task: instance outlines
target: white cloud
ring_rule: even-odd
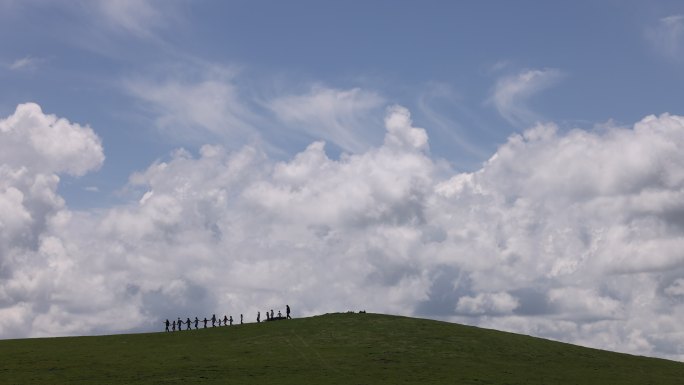
[[[556,69],[527,70],[513,76],[508,76],[500,78],[497,82],[489,102],[493,103],[500,115],[511,124],[518,127],[526,126],[535,123],[541,119],[539,115],[532,110],[528,105],[528,100],[534,95],[544,90],[557,83],[562,78],[563,73]]]
[[[684,51],[684,15],[672,15],[660,19],[657,24],[651,27],[646,30],[646,35],[655,49],[664,55],[676,59],[681,58]]]
[[[293,129],[302,131],[315,139],[322,139],[333,143],[346,151],[357,153],[367,150],[373,143],[375,139],[381,138],[380,132],[371,132],[372,122],[369,118],[369,112],[377,109],[384,104],[383,98],[375,93],[355,88],[348,90],[340,90],[316,86],[311,89],[309,93],[302,95],[289,95],[279,97],[269,102],[269,106],[279,119],[291,125]]]
[[[35,69],[42,60],[40,59],[28,56],[21,58],[17,59],[8,66],[9,69],[17,71],[20,70],[31,70]]]
[[[130,79],[125,82],[125,89],[144,103],[156,117],[156,124],[164,132],[191,142],[220,139],[223,143],[232,143],[233,148],[258,139],[259,133],[253,125],[261,120],[244,102],[237,87],[233,83],[235,70],[216,66],[201,66],[198,76],[178,75],[171,70],[167,79],[157,80],[146,78],[142,79]],[[183,68],[182,73],[195,72],[188,68]]]
[[[464,296],[459,299],[456,306],[456,312],[463,313],[470,315],[481,315],[492,314],[494,315],[509,314],[519,306],[519,302],[516,298],[505,292],[499,292],[495,293],[480,293],[475,296]]]
[[[14,114],[0,121],[0,164],[5,164],[17,170],[26,166],[31,172],[52,173],[59,173],[64,172],[76,176],[80,176],[91,170],[99,168],[104,159],[100,140],[88,126],[84,127],[53,115],[45,115],[37,104],[29,103],[19,105]]]
[[[52,228],[60,228],[70,215],[57,191],[60,174],[64,173],[79,176],[100,166],[104,159],[100,140],[91,129],[55,116],[44,114],[38,105],[30,103],[19,105],[14,113],[8,117],[0,120],[0,274],[3,278],[0,284],[0,336],[40,334],[40,330],[31,323],[46,308],[55,306],[50,293],[56,283],[64,266],[73,263],[60,247],[61,241],[48,235]],[[60,330],[51,327],[51,332]],[[77,332],[73,329],[67,332]]]
[[[292,305],[296,316],[355,309],[441,318],[628,352],[684,359],[681,319],[684,315],[682,248],[684,172],[684,117],[670,115],[648,116],[631,128],[606,127],[599,131],[557,131],[553,125],[539,125],[508,139],[482,168],[472,173],[448,175],[429,155],[426,131],[413,125],[408,110],[398,106],[387,108],[385,142],[362,152],[330,159],[322,142],[315,142],[290,159],[276,162],[255,146],[232,151],[220,146],[204,146],[196,156],[182,149],[130,177],[130,188],[140,193],[137,200],[105,210],[88,212],[69,212],[56,192],[59,172],[73,172],[68,156],[35,150],[33,155],[3,160],[0,194],[2,253],[0,292],[0,336],[9,337],[160,329],[162,318],[244,313],[249,321],[260,311]],[[56,161],[50,175],[37,176],[44,163],[33,159],[47,154]],[[13,142],[30,149],[29,135]],[[84,155],[84,161],[92,170],[97,164]],[[89,142],[77,135],[66,135],[76,142]],[[74,133],[84,128],[70,123]]]
[[[169,20],[173,20],[174,2],[153,0],[105,0],[92,3],[104,19],[108,21],[113,28],[144,38],[149,38],[154,36],[154,30],[167,24]],[[86,4],[91,2],[87,1]]]

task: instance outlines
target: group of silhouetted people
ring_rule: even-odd
[[[194,329],[199,329],[199,323],[202,322],[204,328],[208,328],[207,324],[211,321],[211,327],[222,326],[232,326],[234,321],[232,315],[228,316],[224,315],[223,319],[217,318],[215,314],[213,314],[210,320],[205,317],[202,321],[198,317],[194,317],[194,321],[188,318],[184,321],[179,317],[177,320],[170,321],[167,319],[163,322],[165,326],[165,331],[168,332],[183,331],[185,326],[185,330],[191,330],[194,323]],[[274,314],[274,310],[266,311],[266,321],[270,321],[291,319],[289,305],[286,305],[286,315],[284,318],[279,310],[276,317]],[[257,323],[261,323],[261,313],[257,311],[257,317],[256,319]],[[240,314],[240,324],[243,324],[243,314]]]

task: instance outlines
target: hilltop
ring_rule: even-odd
[[[339,313],[293,320],[180,332],[13,340],[0,341],[0,384],[22,383],[106,383],[111,384],[150,383],[320,384],[602,384],[681,384],[684,380],[684,363],[597,350],[526,336],[430,320],[375,314]]]

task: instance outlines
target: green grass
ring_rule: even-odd
[[[102,336],[13,340],[0,341],[0,384],[38,383],[42,384],[79,383],[117,384],[148,383],[319,384],[600,384],[668,385],[684,383],[684,363],[608,352],[519,335],[435,321],[375,314],[351,314],[341,313],[294,320],[181,332]]]

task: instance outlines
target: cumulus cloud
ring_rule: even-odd
[[[519,306],[519,300],[513,296],[506,292],[498,292],[496,293],[480,293],[475,296],[464,296],[459,298],[456,307],[456,311],[470,315],[478,315],[491,314],[495,315],[504,314],[509,314]]]
[[[489,100],[494,106],[502,117],[513,126],[521,127],[536,123],[541,118],[528,106],[528,100],[534,95],[544,90],[557,83],[562,78],[563,73],[556,69],[535,69],[522,72],[513,76],[506,76],[498,80],[494,88],[493,94]]]
[[[57,258],[65,254],[60,240],[49,235],[53,227],[59,228],[69,215],[63,199],[57,193],[60,173],[78,176],[100,167],[104,159],[100,140],[91,129],[55,116],[44,114],[38,104],[26,103],[18,106],[15,112],[7,118],[0,120],[0,275],[2,279],[0,286],[0,334],[4,336],[35,334],[40,330],[32,326],[32,320],[42,315],[41,311],[54,306],[49,297],[51,288],[65,264],[74,263],[67,258]],[[62,330],[56,327],[48,330],[58,332]]]
[[[66,173],[76,176],[80,176],[91,170],[99,168],[104,160],[103,152],[100,140],[88,126],[84,127],[63,118],[58,118],[54,115],[45,115],[37,104],[27,103],[18,106],[14,114],[0,121],[0,164],[17,169],[26,168],[32,172],[49,173]]]
[[[259,311],[291,305],[297,316],[356,309],[438,318],[514,331],[607,349],[683,359],[684,267],[684,198],[684,117],[670,115],[648,116],[630,128],[607,127],[594,131],[561,131],[551,124],[539,125],[510,137],[480,169],[468,174],[445,170],[430,154],[427,133],[412,122],[408,109],[394,105],[386,110],[384,142],[367,150],[333,159],[326,154],[325,142],[315,142],[291,158],[276,162],[256,146],[245,146],[238,150],[206,145],[196,155],[182,149],[131,176],[129,188],[139,193],[137,200],[101,211],[71,212],[56,194],[56,172],[84,172],[98,165],[74,170],[69,162],[56,161],[51,174],[24,184],[20,162],[26,162],[25,170],[47,167],[29,157],[3,161],[0,195],[3,245],[0,290],[0,335],[7,337],[108,332],[127,330],[160,330],[162,318],[244,313],[249,321]],[[29,148],[29,135],[13,141]],[[33,226],[39,211],[44,219],[40,227]],[[84,128],[71,124],[77,133]]]

